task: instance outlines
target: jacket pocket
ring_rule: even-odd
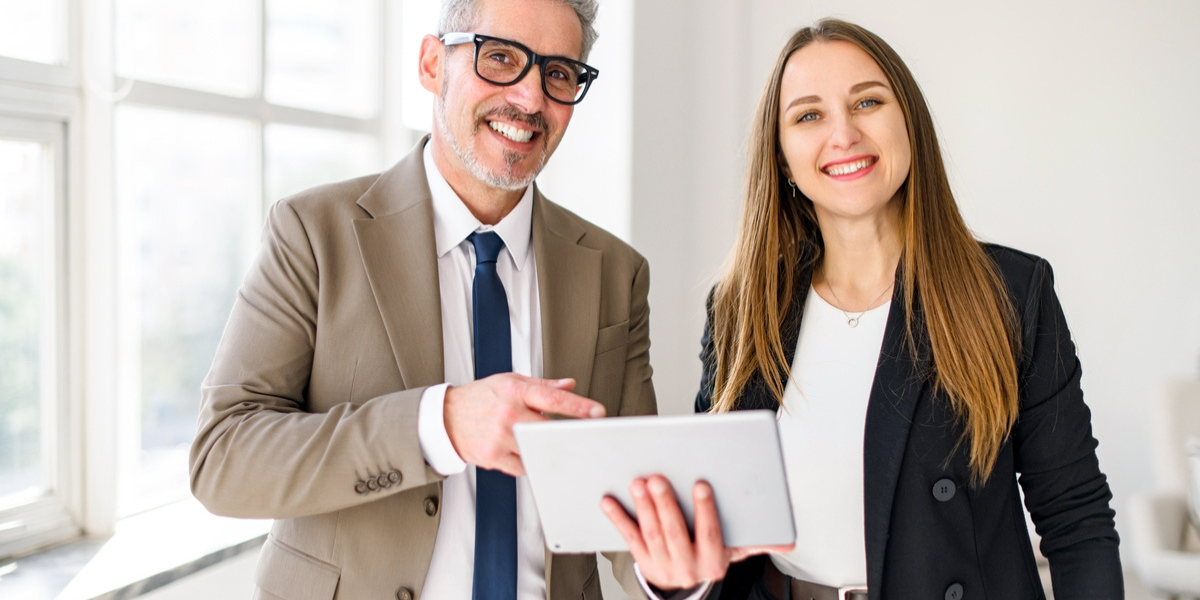
[[[597,335],[596,354],[598,355],[603,353],[626,345],[628,341],[629,327],[629,320],[611,326],[605,327],[599,330]]]
[[[255,584],[264,591],[287,600],[330,600],[334,597],[340,577],[340,568],[308,555],[277,540],[273,536],[269,536],[262,548],[255,576]]]

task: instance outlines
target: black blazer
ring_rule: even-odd
[[[870,600],[950,599],[953,585],[961,586],[960,600],[1019,600],[1044,598],[1018,492],[1018,480],[1050,564],[1055,600],[1123,598],[1123,582],[1109,486],[1098,464],[1088,411],[1080,386],[1081,369],[1053,284],[1052,270],[1046,260],[1001,246],[985,245],[985,250],[1000,270],[1019,320],[1022,346],[1019,362],[1020,412],[1014,430],[1000,452],[991,478],[979,489],[970,488],[969,449],[958,443],[963,430],[943,393],[932,385],[930,355],[922,327],[914,328],[918,335],[916,357],[907,345],[903,290],[898,276],[866,417],[864,445],[864,507],[867,580]],[[710,597],[741,600],[760,578],[766,557],[755,557],[732,566]],[[804,301],[811,283],[812,266],[802,268],[782,330],[789,365],[794,358]],[[703,375],[694,410],[704,413],[711,405],[715,358],[711,335],[711,295],[707,322],[702,340]],[[760,375],[743,392],[736,409],[778,409]],[[921,319],[920,306],[913,317]]]

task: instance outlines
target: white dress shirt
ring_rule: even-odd
[[[831,586],[866,585],[863,483],[863,448],[866,411],[890,309],[890,302],[861,314],[858,327],[850,328],[845,314],[811,290],[806,298],[797,347],[778,420],[779,431],[797,535],[794,551],[771,555],[771,559],[781,572],[800,579]]]
[[[425,144],[424,163],[432,199],[439,280],[444,354],[445,384],[429,388],[421,398],[418,413],[418,437],[427,464],[444,476],[441,520],[422,597],[440,600],[472,600],[475,532],[475,467],[464,463],[452,446],[444,426],[443,404],[447,385],[461,385],[474,381],[472,294],[475,260],[473,245],[465,238],[473,232],[495,231],[506,245],[497,260],[497,272],[506,292],[510,314],[513,372],[539,378],[543,370],[540,310],[535,258],[532,245],[532,186],[528,187],[515,209],[495,226],[485,226],[476,219],[438,171],[432,157],[430,144]],[[517,596],[518,600],[545,600],[545,543],[527,477],[520,477],[516,481],[518,550]]]

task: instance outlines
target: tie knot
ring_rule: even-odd
[[[493,231],[479,232],[470,234],[467,239],[473,244],[475,251],[477,264],[484,263],[496,263],[500,251],[504,246],[504,241]]]

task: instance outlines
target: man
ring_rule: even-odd
[[[573,110],[598,73],[583,63],[594,39],[595,0],[446,0],[439,36],[423,39],[418,70],[423,86],[436,95],[434,131],[405,158],[385,173],[309,190],[278,202],[270,212],[260,256],[244,282],[203,390],[203,407],[190,461],[193,492],[218,515],[277,518],[259,561],[256,598],[378,598],[460,600],[600,597],[595,556],[548,554],[511,431],[515,422],[543,419],[542,413],[584,417],[655,413],[649,356],[646,260],[619,240],[543,198],[532,183],[566,131]],[[618,576],[629,591],[638,589],[627,557],[617,557]]]

